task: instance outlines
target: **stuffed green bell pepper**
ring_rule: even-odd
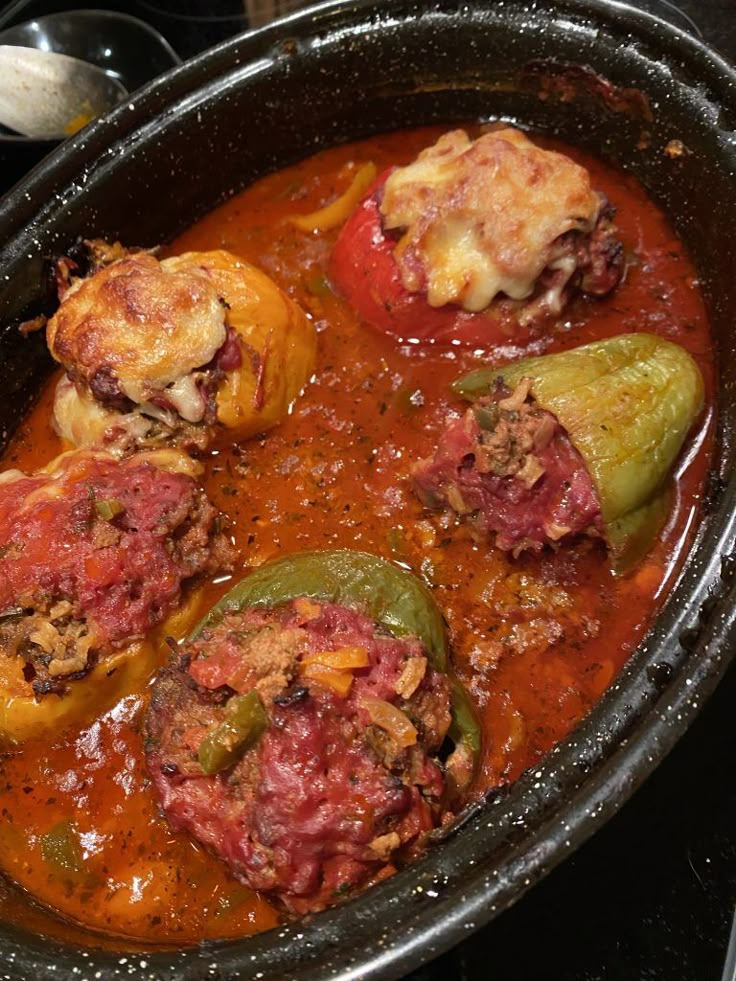
[[[449,508],[471,520],[481,534],[494,534],[497,547],[517,554],[585,534],[602,537],[611,549],[615,567],[622,570],[642,555],[661,527],[669,508],[668,478],[682,446],[703,405],[703,377],[691,356],[680,346],[648,333],[620,335],[560,353],[521,360],[503,367],[486,367],[464,376],[453,385],[454,391],[474,404],[463,417],[448,424],[433,458],[419,463],[413,473],[414,487],[428,507]]]
[[[458,807],[472,777],[481,739],[473,707],[458,682],[449,677],[444,622],[430,592],[414,577],[376,556],[342,550],[297,554],[263,565],[231,590],[203,620],[154,687],[146,721],[147,762],[165,814],[174,829],[187,831],[217,854],[249,887],[272,893],[296,913],[327,907],[407,856]]]

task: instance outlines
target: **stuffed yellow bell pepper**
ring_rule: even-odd
[[[72,276],[61,288],[61,305],[46,327],[50,353],[67,371],[57,387],[54,409],[55,429],[73,446],[103,448],[122,456],[141,448],[175,445],[189,452],[203,449],[215,439],[240,440],[273,427],[286,414],[313,371],[316,347],[315,328],[306,315],[265,273],[225,250],[186,253],[161,260],[146,251],[102,250],[99,243],[89,243],[89,250],[99,257],[86,277]]]
[[[220,527],[219,515],[187,472],[162,467],[162,453],[140,454],[121,462],[107,454],[73,450],[32,476],[12,470],[0,475],[0,741],[10,743],[84,717],[144,682],[156,665],[156,640],[186,628],[197,608],[190,604],[183,606],[178,623],[175,619],[186,583],[229,566],[233,551]]]

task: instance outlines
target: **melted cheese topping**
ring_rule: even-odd
[[[264,272],[223,249],[204,252],[188,252],[165,260],[170,268],[183,271],[197,266],[208,275],[227,304],[227,323],[236,333],[242,358],[239,367],[226,371],[217,393],[217,418],[232,438],[243,439],[271,428],[283,418],[307,381],[313,369],[316,355],[316,333],[313,325],[302,309]],[[170,388],[166,396],[172,401]]]
[[[411,292],[426,290],[428,302],[435,307],[454,302],[470,312],[484,310],[500,293],[520,301],[532,295],[537,279],[553,257],[553,242],[571,230],[588,233],[594,228],[601,208],[601,196],[591,189],[588,171],[560,153],[539,149],[518,130],[507,128],[486,134],[473,142],[461,129],[443,135],[435,145],[422,151],[411,165],[395,170],[387,179],[380,208],[386,228],[404,232],[394,252],[404,287]]]
[[[85,280],[73,284],[46,330],[50,353],[67,368],[68,375],[57,387],[54,406],[54,428],[67,442],[80,447],[102,446],[120,456],[144,442],[155,419],[174,427],[176,414],[193,425],[204,421],[206,375],[202,371],[224,344],[228,325],[235,333],[237,359],[217,379],[216,407],[218,421],[239,439],[273,427],[287,412],[313,370],[316,345],[315,329],[306,314],[266,274],[227,251],[216,250],[177,255],[159,262],[146,252],[125,257]],[[134,411],[121,413],[100,402],[97,374],[103,370],[103,388],[110,384],[113,397],[119,390],[136,404]]]
[[[59,381],[55,390],[52,423],[54,429],[60,437],[73,446],[80,447],[100,446],[105,443],[108,430],[119,420],[119,413],[106,409],[84,392],[80,392],[71,380],[65,374]]]
[[[73,376],[88,385],[101,370],[115,379],[122,392],[135,403],[144,402],[210,361],[226,338],[225,311],[216,288],[204,271],[194,268],[181,272],[145,253],[138,253],[127,257],[74,284],[47,326],[47,339],[52,356]],[[201,418],[202,406],[198,405],[193,412]]]
[[[151,420],[139,410],[124,414],[104,408],[85,391],[81,390],[65,375],[59,380],[55,392],[52,423],[59,436],[69,444],[80,449],[104,449],[104,453],[120,458],[127,455],[130,446],[145,439],[151,427]],[[160,469],[195,477],[202,473],[202,467],[179,449],[171,447],[146,450],[138,450],[134,459],[138,461],[147,460]],[[54,472],[58,461],[52,461],[50,473]],[[20,477],[26,476],[19,471],[7,471]],[[0,482],[7,478],[5,474],[0,474]]]
[[[137,443],[144,441],[151,428],[151,420],[138,409],[124,414],[106,408],[96,401],[86,389],[77,385],[65,375],[58,382],[55,390],[52,421],[53,428],[62,439],[71,446],[79,448],[103,448],[113,456],[122,457]]]

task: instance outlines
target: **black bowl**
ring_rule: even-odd
[[[27,46],[69,55],[96,65],[121,82],[130,93],[180,63],[181,59],[161,34],[142,20],[116,11],[94,10],[73,10],[44,16],[0,31],[0,44]],[[59,141],[36,139],[18,135],[0,125],[0,171],[5,187],[19,178],[55,147]]]
[[[709,490],[688,562],[646,638],[602,701],[577,730],[506,792],[492,795],[466,822],[413,866],[339,908],[243,941],[210,943],[184,951],[148,950],[140,954],[79,931],[74,944],[51,938],[62,934],[49,916],[43,938],[17,923],[0,926],[0,963],[12,977],[197,979],[206,978],[393,978],[442,951],[515,901],[616,811],[681,736],[725,670],[736,641],[734,390],[736,386],[736,257],[732,245],[736,231],[736,72],[696,40],[639,11],[602,0],[549,0],[542,5],[516,0],[384,0],[378,4],[352,0],[322,5],[268,28],[230,41],[166,76],[56,151],[0,205],[0,226],[7,231],[0,255],[0,357],[6,369],[6,395],[0,404],[0,424],[8,434],[36,393],[48,363],[40,338],[20,339],[13,323],[41,309],[43,256],[67,247],[79,235],[97,235],[145,244],[169,239],[222,199],[259,176],[331,144],[403,126],[501,116],[553,134],[612,159],[636,175],[667,212],[695,259],[711,315],[720,368],[718,438]],[[682,140],[687,151],[675,158],[663,151],[671,140]]]

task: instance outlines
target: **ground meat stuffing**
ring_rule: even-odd
[[[171,447],[181,450],[195,458],[203,455],[213,438],[213,430],[211,426],[201,423],[188,423],[172,410],[162,409],[156,418],[139,410],[135,409],[114,419],[105,433],[101,442],[104,449],[118,456],[127,456],[135,452]],[[208,400],[207,405],[211,405],[214,400]]]
[[[525,549],[538,550],[548,543],[553,545],[580,534],[602,535],[602,521],[598,495],[582,458],[555,417],[537,405],[530,394],[531,381],[525,378],[512,393],[501,384],[492,396],[480,399],[462,418],[452,421],[443,432],[434,457],[419,463],[412,474],[415,491],[427,506],[438,509],[447,507],[470,522],[481,538],[494,533],[497,547],[518,554]]]
[[[549,261],[538,279],[532,296],[518,309],[518,321],[524,325],[534,325],[561,314],[576,290],[595,297],[605,297],[617,286],[624,272],[623,248],[613,221],[615,210],[604,197],[600,213],[592,232],[586,235],[573,231],[560,236],[550,247]]]
[[[83,675],[99,658],[143,636],[172,610],[179,600],[183,581],[230,565],[230,547],[219,529],[219,515],[190,478],[133,459],[121,464],[102,454],[74,453],[64,457],[53,472],[28,477],[19,475],[0,483],[0,649],[7,656],[21,656],[26,662],[25,672],[38,696],[64,690],[66,681]]]
[[[231,614],[189,646],[156,683],[146,723],[148,765],[167,819],[175,830],[188,831],[226,862],[237,877],[253,888],[271,892],[297,914],[325,908],[384,874],[418,847],[424,834],[441,822],[445,784],[442,767],[436,758],[450,724],[450,695],[447,680],[429,665],[423,644],[414,637],[396,639],[359,612],[335,605],[298,600],[276,609]],[[259,739],[221,772],[206,774],[201,766],[200,746],[228,717],[235,697],[257,690],[268,721]]]
[[[105,369],[96,373],[88,387],[81,381],[73,379],[73,371],[63,376],[57,385],[55,396],[53,423],[57,432],[72,445],[99,448],[118,457],[125,457],[139,451],[153,451],[163,448],[177,448],[195,457],[202,455],[214,437],[217,420],[217,392],[227,372],[236,370],[242,362],[241,346],[236,332],[228,327],[225,342],[208,364],[188,375],[187,380],[204,407],[201,421],[191,422],[182,417],[168,395],[172,386],[139,406],[122,393],[116,379]]]

